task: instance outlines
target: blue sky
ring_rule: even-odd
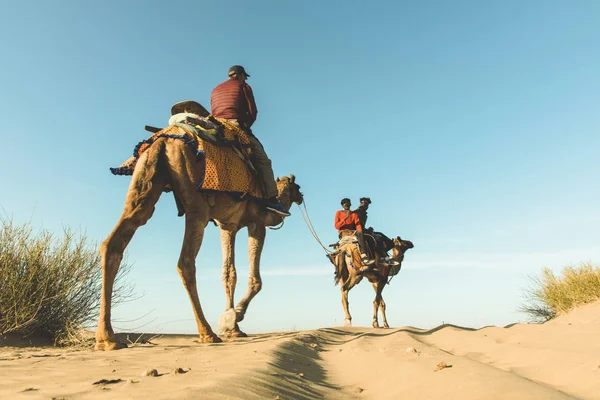
[[[0,110],[2,150],[0,203],[2,216],[60,232],[63,226],[79,228],[98,244],[108,235],[121,214],[129,178],[112,176],[108,170],[128,158],[136,144],[147,137],[144,125],[165,126],[172,103],[189,98],[208,106],[211,89],[226,78],[228,67],[239,63],[247,68],[260,112],[254,129],[272,160],[276,176],[295,174],[304,192],[310,218],[325,245],[336,241],[333,218],[342,197],[372,197],[368,224],[389,235],[412,240],[416,247],[408,252],[401,272],[384,291],[390,325],[432,327],[443,321],[470,326],[502,325],[527,318],[516,311],[530,277],[545,267],[558,271],[564,266],[586,261],[600,264],[599,158],[600,138],[600,3],[592,1],[469,1],[379,2],[194,1],[3,2],[0,29]],[[241,328],[251,333],[287,329],[307,329],[343,324],[340,289],[333,286],[333,270],[295,207],[282,230],[269,232],[262,260],[263,289],[252,303]],[[127,251],[134,268],[128,278],[142,298],[115,309],[115,328],[195,333],[191,307],[175,268],[183,234],[183,219],[177,217],[172,195],[164,194],[151,221],[137,232]],[[200,299],[210,323],[215,327],[226,303],[221,280],[221,255],[217,228],[209,226],[197,261]],[[373,290],[366,281],[349,293],[354,325],[371,325]],[[237,242],[238,301],[246,290],[247,271],[245,229]]]

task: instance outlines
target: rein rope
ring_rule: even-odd
[[[303,211],[299,204],[298,207],[303,218],[310,232],[315,239],[328,255],[332,253],[332,251],[328,250],[322,243],[318,236],[314,227],[309,217],[306,205],[306,200],[304,199],[303,203],[304,209]]]
[[[274,230],[278,230],[282,228],[284,224],[285,219],[283,218],[282,217],[282,222],[278,225],[274,227],[268,226],[269,229]]]

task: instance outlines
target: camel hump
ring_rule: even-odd
[[[186,112],[196,114],[204,118],[208,117],[210,114],[201,104],[195,101],[191,100],[185,100],[174,104],[171,109],[171,114],[173,115]]]

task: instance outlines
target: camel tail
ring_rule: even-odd
[[[163,139],[159,139],[149,147],[150,148],[141,155],[137,162],[132,178],[127,197],[127,202],[133,209],[151,207],[153,208],[169,180],[169,175],[164,167],[166,162],[165,149],[165,143]]]
[[[327,256],[331,262],[335,267],[334,286],[336,286],[339,282],[342,277],[342,269],[343,271],[345,261],[343,256],[339,253],[331,253],[327,255]]]

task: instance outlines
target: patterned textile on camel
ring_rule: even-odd
[[[196,153],[197,162],[204,164],[204,179],[198,187],[198,191],[209,192],[213,191],[229,193],[237,197],[251,196],[257,199],[263,198],[258,182],[250,168],[246,163],[241,154],[249,145],[248,135],[235,125],[226,120],[218,119],[223,127],[222,133],[224,141],[231,145],[217,145],[201,139],[196,130],[202,128],[180,124],[172,125],[157,132],[136,146],[132,157],[116,168],[109,168],[114,175],[132,175],[137,161],[141,155],[159,138],[169,138],[183,141],[191,146]],[[215,133],[204,130],[203,135]]]
[[[359,242],[355,231],[349,230],[343,230],[341,233],[341,237],[338,243],[337,250],[333,253],[331,253],[330,261],[335,265],[334,258],[337,254],[343,254],[347,265],[351,268],[358,272],[362,272],[368,268],[368,266],[363,264],[359,247]]]

